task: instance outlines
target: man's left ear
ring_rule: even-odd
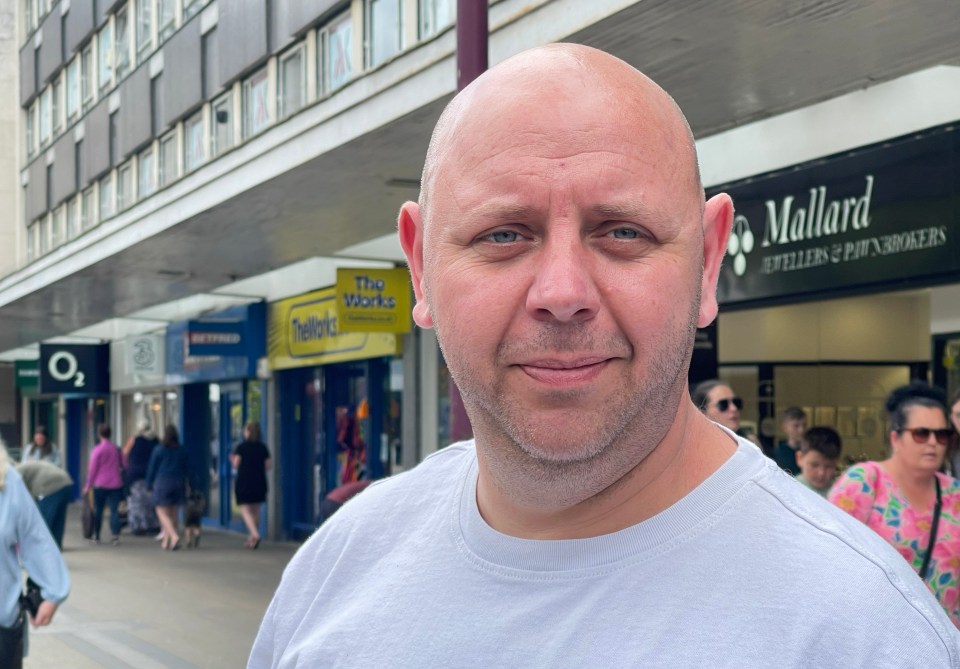
[[[722,260],[725,255],[734,213],[732,200],[727,194],[721,193],[708,200],[705,205],[703,219],[703,268],[698,326],[702,328],[710,324],[716,317],[718,310],[716,294],[717,283]]]

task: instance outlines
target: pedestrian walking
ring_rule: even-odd
[[[148,487],[152,492],[156,513],[162,528],[161,549],[177,551],[181,547],[178,529],[180,508],[184,502],[189,475],[188,457],[185,448],[181,445],[177,428],[172,425],[167,425],[160,443],[154,448],[148,465],[146,481]]]
[[[37,425],[34,431],[33,439],[23,447],[21,454],[21,462],[28,462],[40,460],[48,462],[57,466],[62,466],[60,452],[56,445],[49,440],[46,426],[41,425]]]
[[[122,523],[119,512],[119,505],[123,497],[123,487],[122,456],[119,446],[111,441],[112,430],[108,424],[101,424],[98,428],[99,442],[91,452],[86,485],[83,492],[87,493],[92,488],[94,497],[94,515],[93,519],[94,531],[93,543],[100,544],[104,508],[109,506],[110,514],[111,544],[115,546],[119,544]]]
[[[138,422],[136,434],[128,439],[123,448],[124,462],[124,478],[127,491],[127,516],[129,530],[135,535],[152,534],[158,532],[160,526],[155,510],[153,500],[146,483],[146,476],[150,458],[159,441],[152,430],[149,420],[143,419]]]
[[[261,538],[259,530],[260,508],[265,501],[268,488],[266,474],[271,465],[269,450],[263,442],[259,423],[251,420],[243,429],[244,440],[236,446],[231,456],[231,464],[236,471],[235,488],[236,501],[240,509],[242,519],[248,531],[245,547],[252,549],[258,548]]]

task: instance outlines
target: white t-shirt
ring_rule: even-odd
[[[905,560],[870,530],[796,482],[742,438],[735,455],[690,494],[654,517],[616,533],[588,539],[550,541],[518,539],[496,532],[481,519],[476,503],[477,462],[473,442],[459,443],[434,454],[412,471],[376,484],[351,501],[303,546],[287,568],[255,642],[247,667],[444,667],[778,667],[918,667],[960,667],[960,635]]]

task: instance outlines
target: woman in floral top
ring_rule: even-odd
[[[891,456],[882,462],[864,462],[849,468],[835,483],[828,496],[829,500],[866,524],[883,537],[920,573],[928,552],[938,493],[942,501],[934,544],[925,581],[956,626],[960,628],[960,481],[939,472],[952,434],[942,393],[924,384],[915,383],[894,390],[886,404],[890,419]]]

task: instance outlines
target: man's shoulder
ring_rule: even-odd
[[[850,611],[862,607],[866,610],[880,606],[916,614],[915,623],[932,627],[940,638],[953,640],[955,652],[957,633],[933,597],[900,554],[881,537],[855,518],[844,512],[778,468],[767,468],[754,480],[764,499],[759,505],[767,511],[767,530],[762,549],[769,559],[780,564],[797,564],[798,570],[781,587],[786,590],[795,587],[800,595],[804,589],[815,587],[824,598],[820,603],[824,613],[832,609]],[[907,625],[907,618],[901,618],[899,623]]]

